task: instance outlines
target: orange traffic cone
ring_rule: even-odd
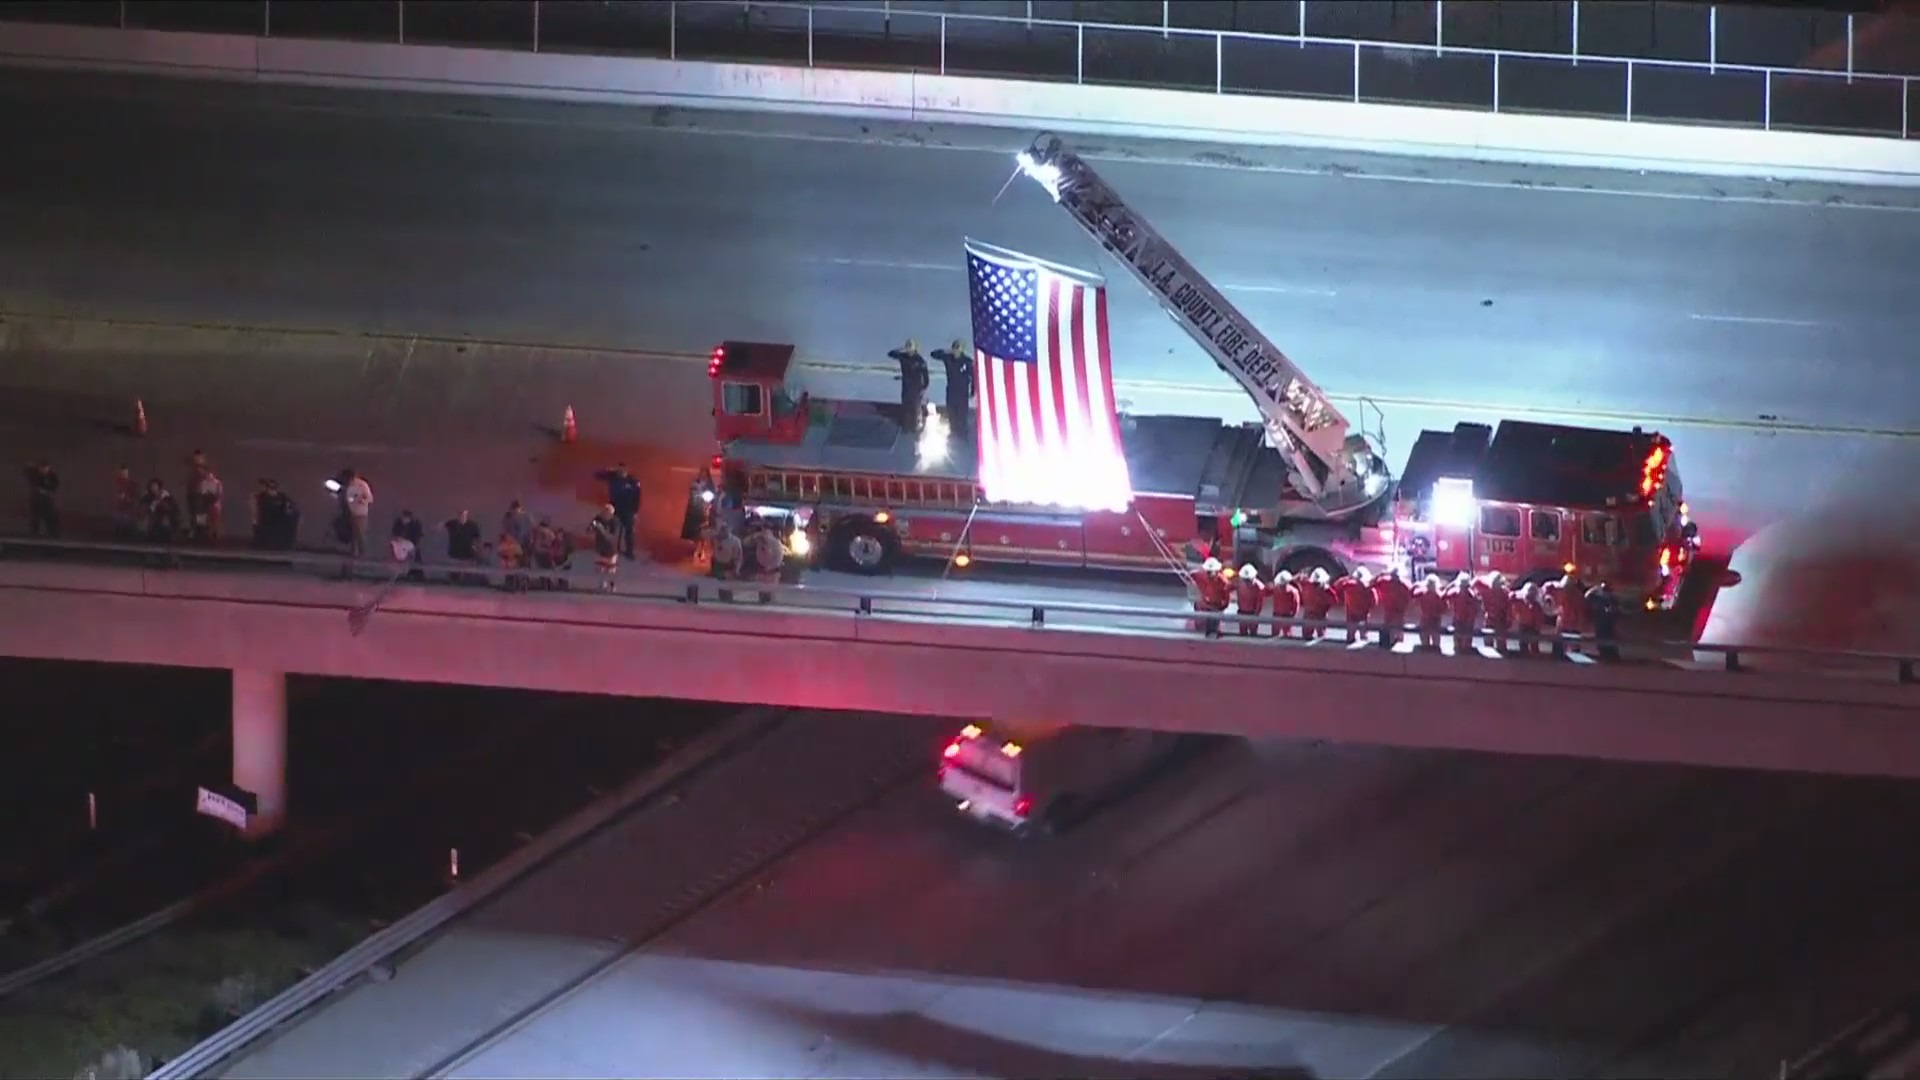
[[[563,443],[571,444],[576,442],[578,430],[574,411],[570,405],[565,408],[561,431],[561,439]]]
[[[137,437],[142,437],[148,434],[148,420],[144,408],[143,400],[136,399],[135,406],[135,413],[132,424],[132,433]]]

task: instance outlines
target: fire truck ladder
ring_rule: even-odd
[[[1020,171],[1041,184],[1102,248],[1117,259],[1160,300],[1163,307],[1251,397],[1262,414],[1268,441],[1287,455],[1298,487],[1331,518],[1345,518],[1375,503],[1390,486],[1382,464],[1363,434],[1350,433],[1350,423],[1313,381],[1276,347],[1169,243],[1056,136],[1041,135],[1019,158]]]

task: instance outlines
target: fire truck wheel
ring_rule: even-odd
[[[897,549],[897,542],[892,534],[882,527],[870,521],[847,521],[836,527],[830,537],[830,559],[837,569],[870,576],[879,576],[890,572]]]

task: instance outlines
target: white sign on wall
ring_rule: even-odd
[[[242,803],[226,795],[210,790],[204,786],[198,788],[197,803],[196,808],[198,813],[227,823],[238,829],[245,829],[249,821],[249,812]]]

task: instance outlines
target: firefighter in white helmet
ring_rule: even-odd
[[[1191,584],[1194,610],[1203,616],[1195,620],[1196,628],[1209,637],[1218,636],[1220,632],[1220,621],[1217,615],[1227,610],[1230,596],[1230,586],[1222,563],[1216,558],[1207,558],[1193,575]]]
[[[1291,572],[1283,570],[1278,572],[1270,589],[1273,614],[1276,619],[1294,619],[1298,617],[1301,599],[1299,589]],[[1294,626],[1286,623],[1275,623],[1274,634],[1284,638],[1293,636]]]
[[[1236,623],[1238,635],[1244,637],[1256,637],[1261,625],[1256,621],[1263,614],[1269,590],[1261,581],[1257,567],[1250,563],[1241,567],[1233,583],[1236,614],[1244,617]]]

